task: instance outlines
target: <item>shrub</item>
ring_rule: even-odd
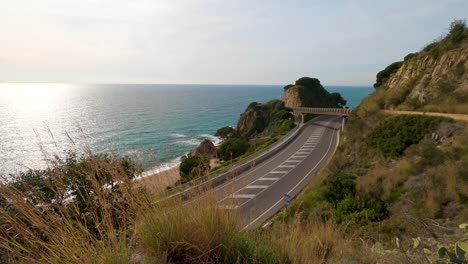
[[[190,181],[195,178],[201,176],[206,172],[209,170],[209,165],[208,161],[201,157],[197,156],[191,156],[184,159],[179,166],[179,171],[181,178],[181,183],[185,183]]]
[[[224,263],[269,263],[273,264],[278,263],[282,263],[278,254],[271,245],[269,245],[264,241],[258,239],[254,239],[254,236],[251,235],[249,236],[245,234],[237,234],[227,241],[223,252],[224,258]]]
[[[468,30],[466,26],[466,20],[454,20],[449,27],[449,31],[446,35],[442,36],[437,40],[430,44],[426,46],[423,50],[429,53],[433,58],[437,58],[443,53],[450,50],[455,49],[461,46],[464,41],[468,38]]]
[[[246,152],[249,147],[249,143],[244,139],[238,138],[233,138],[226,140],[219,148],[219,152],[220,158],[226,161],[230,160],[231,158],[233,159],[242,155]]]
[[[417,51],[416,53],[411,53],[407,54],[404,58],[404,62],[406,62],[413,58],[414,57],[418,55]]]
[[[365,196],[349,196],[339,203],[336,210],[336,220],[338,223],[347,222],[358,224],[365,224],[370,222],[374,222],[382,220],[388,215],[388,211],[387,206],[383,200],[372,198]]]
[[[229,126],[228,126],[220,128],[216,131],[215,136],[220,137],[223,139],[225,139],[233,137],[235,134],[235,129]]]
[[[393,73],[397,72],[399,68],[403,65],[403,61],[400,61],[392,63],[383,70],[376,74],[376,83],[374,84],[374,88],[377,88],[381,86]]]
[[[124,258],[125,236],[120,236],[132,222],[140,203],[136,198],[135,194],[140,192],[134,189],[131,181],[138,169],[137,164],[130,159],[103,154],[97,154],[87,153],[82,155],[70,151],[65,158],[56,157],[46,170],[30,170],[19,175],[10,182],[0,185],[0,251],[0,255],[8,255],[9,262],[19,261],[43,263],[72,263],[80,260],[85,263],[94,260],[105,258],[115,260]],[[110,248],[115,249],[114,254]]]
[[[331,176],[324,181],[324,190],[322,195],[324,199],[332,204],[336,207],[342,200],[349,196],[353,196],[357,193],[356,187],[356,183],[355,181],[356,177],[350,174],[343,172],[335,176]]]
[[[406,148],[413,144],[415,144],[422,140],[424,135],[429,132],[442,122],[451,120],[443,117],[422,116],[408,115],[398,115],[400,116],[391,117],[386,119],[375,128],[370,134],[367,139],[367,144],[372,147],[380,151],[383,155],[396,157],[397,156],[401,156],[404,152]]]

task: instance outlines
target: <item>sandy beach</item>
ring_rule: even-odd
[[[180,178],[179,171],[179,166],[164,171],[145,177],[141,178],[137,180],[137,184],[145,187],[149,190],[155,193],[159,193],[165,190],[169,186],[174,186]]]

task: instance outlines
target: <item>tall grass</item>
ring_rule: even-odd
[[[83,263],[102,262],[115,263],[126,262],[130,258],[128,250],[130,241],[127,236],[131,230],[137,212],[149,199],[143,190],[134,188],[129,175],[133,175],[134,171],[129,169],[124,160],[117,157],[96,155],[89,152],[82,157],[70,156],[64,160],[57,159],[48,169],[23,173],[15,181],[4,183],[0,186],[0,251],[4,256],[4,261],[13,262],[50,263]]]

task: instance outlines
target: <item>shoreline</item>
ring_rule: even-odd
[[[148,189],[157,193],[164,191],[167,187],[171,187],[176,185],[176,183],[180,180],[179,167],[181,163],[181,159],[197,147],[181,156],[176,158],[171,161],[161,164],[143,172],[135,177],[134,180],[137,184],[144,184]],[[211,141],[216,147],[222,144],[223,140],[221,138],[211,135],[206,134],[204,138]],[[210,164],[215,164],[214,160],[210,160]]]

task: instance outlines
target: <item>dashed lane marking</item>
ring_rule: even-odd
[[[268,187],[268,185],[249,185],[244,188],[248,189],[264,189]]]
[[[298,163],[302,161],[303,160],[296,160],[290,159],[287,161],[285,162],[297,162]]]
[[[281,165],[277,167],[284,168],[293,168],[296,166],[292,165]]]
[[[255,194],[234,194],[230,196],[233,198],[237,198],[250,199],[255,197]]]
[[[277,174],[285,174],[289,171],[271,171],[268,173]]]
[[[261,177],[263,178],[259,178],[258,180],[263,181],[276,181],[280,179],[281,178],[273,177]]]
[[[236,205],[218,205],[218,208],[228,210],[234,210],[238,208],[238,206]]]
[[[300,161],[292,160],[288,160],[283,163],[298,163],[302,161]]]

